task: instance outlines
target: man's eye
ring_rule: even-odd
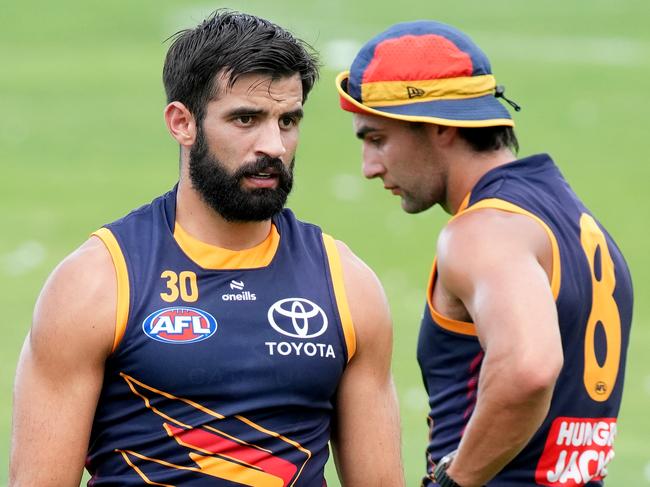
[[[289,128],[296,124],[296,120],[292,117],[284,117],[280,119],[280,126],[283,128]]]
[[[240,123],[244,125],[248,125],[253,121],[253,117],[249,115],[242,115],[237,118],[237,119]]]

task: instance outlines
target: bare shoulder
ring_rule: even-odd
[[[454,249],[465,250],[469,248],[477,250],[493,247],[497,250],[501,248],[522,245],[529,247],[535,251],[539,245],[543,247],[549,240],[543,227],[529,216],[496,209],[485,208],[465,213],[452,219],[440,234],[438,251],[453,251]]]
[[[336,244],[341,260],[346,293],[355,330],[360,347],[358,351],[362,351],[364,343],[385,335],[392,337],[392,326],[388,302],[380,281],[375,273],[368,265],[352,252],[346,244],[337,240]]]
[[[551,239],[542,225],[529,216],[495,209],[486,208],[465,213],[451,220],[440,234],[437,245],[438,267],[439,276],[444,286],[451,289],[472,289],[476,280],[510,270],[527,267],[527,263],[536,262],[542,267],[550,278],[553,262]]]
[[[529,254],[535,256],[543,264],[550,259],[551,245],[548,234],[542,225],[529,216],[508,212],[502,210],[486,208],[468,212],[453,219],[441,232],[438,241],[437,252],[440,265],[469,262],[479,265],[484,262],[487,266],[491,261],[523,254]]]
[[[57,266],[47,280],[39,297],[35,308],[34,317],[29,339],[33,353],[49,355],[54,352],[60,355],[68,353],[73,354],[78,360],[80,351],[105,358],[109,354],[112,347],[116,316],[117,290],[117,280],[111,256],[104,244],[97,237],[91,237]]]

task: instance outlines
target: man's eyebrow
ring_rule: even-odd
[[[254,107],[244,107],[235,108],[225,113],[225,118],[236,118],[242,116],[248,116],[267,115],[268,111],[260,108]],[[297,119],[302,119],[304,116],[304,111],[300,108],[288,112],[282,113],[280,117],[289,117]]]
[[[259,115],[267,113],[266,111],[260,108],[254,107],[247,107],[238,107],[226,112],[225,117],[228,118],[236,118],[242,116],[252,116]]]
[[[287,117],[294,118],[299,120],[303,118],[304,116],[304,112],[302,108],[298,108],[298,109],[293,110],[282,114],[282,117]]]
[[[377,129],[373,127],[366,125],[362,125],[356,132],[356,137],[362,140],[363,140],[368,133],[372,132],[377,131]]]

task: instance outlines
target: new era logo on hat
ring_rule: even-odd
[[[488,58],[468,36],[453,27],[435,21],[418,21],[397,24],[372,39],[362,47],[349,70],[338,75],[336,82],[342,108],[348,111],[372,114],[409,121],[421,121],[461,127],[515,126],[508,111],[495,97],[496,84]]]
[[[407,86],[407,91],[409,99],[410,98],[421,97],[425,95],[426,93],[425,91],[416,87],[411,86]]]

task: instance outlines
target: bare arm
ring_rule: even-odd
[[[97,238],[92,238],[62,262],[54,271],[46,283],[36,305],[32,327],[22,349],[15,380],[12,440],[9,485],[13,487],[31,486],[48,487],[78,487],[81,478],[95,409],[103,378],[104,362],[112,347],[115,326],[116,280],[110,255],[102,243]]]
[[[338,243],[343,266],[345,285],[357,339],[357,350],[347,367],[340,385],[337,398],[337,413],[333,435],[334,456],[342,485],[349,487],[366,486],[381,487],[399,487],[404,485],[400,451],[401,447],[398,405],[390,368],[392,349],[392,326],[387,302],[380,283],[372,271],[342,244]]]
[[[491,479],[521,451],[541,424],[548,412],[555,383],[563,362],[563,357],[555,304],[549,281],[551,244],[542,227],[527,216],[506,213],[495,210],[478,210],[452,221],[442,234],[439,243],[439,285],[461,301],[472,318],[485,354],[479,378],[477,404],[461,440],[457,455],[448,470],[449,475],[463,487],[481,486]]]

